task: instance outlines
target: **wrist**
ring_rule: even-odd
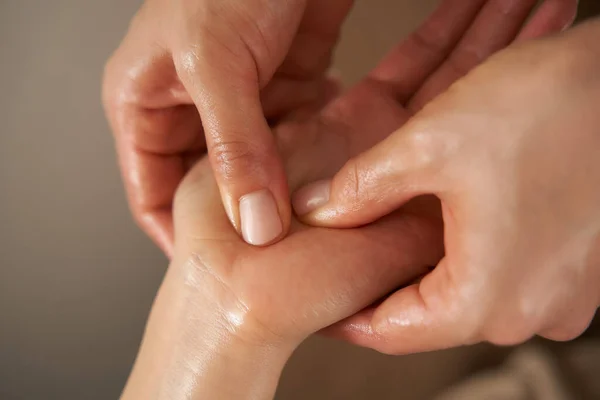
[[[235,326],[240,322],[235,313],[225,311],[210,286],[210,280],[205,279],[198,281],[189,276],[185,266],[174,262],[170,267],[153,306],[139,354],[122,399],[146,398],[151,399],[190,399],[217,398],[226,400],[244,398],[269,399],[273,397],[282,369],[296,347],[247,330],[244,326]],[[199,281],[209,285],[207,289],[195,286]]]

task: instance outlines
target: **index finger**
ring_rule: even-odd
[[[137,222],[169,256],[173,247],[172,203],[175,191],[188,168],[189,161],[205,150],[200,119],[196,110],[177,78],[171,57],[164,47],[160,45],[146,28],[147,24],[142,24],[135,20],[122,44],[106,65],[103,86],[103,102],[115,138],[119,161],[128,197],[130,207]]]

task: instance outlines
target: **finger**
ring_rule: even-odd
[[[291,216],[286,178],[273,136],[263,113],[260,96],[260,87],[256,66],[250,55],[231,58],[231,54],[248,54],[243,45],[236,49],[226,51],[209,43],[205,46],[201,45],[178,55],[179,74],[187,90],[192,96],[202,118],[210,160],[229,219],[249,244],[260,246],[271,244],[281,238],[289,228]],[[219,58],[218,65],[213,62]]]
[[[372,222],[398,208],[413,198],[425,194],[439,195],[444,181],[444,166],[447,146],[442,135],[436,135],[426,126],[414,118],[402,128],[369,150],[349,160],[331,180],[313,183],[297,191],[293,197],[293,206],[296,213],[303,221],[318,226],[344,228],[361,226]]]
[[[346,341],[358,346],[372,348],[385,341],[385,337],[374,331],[372,324],[373,317],[377,309],[384,301],[389,296],[384,296],[383,298],[357,313],[322,330],[319,333],[325,336],[340,340]],[[404,281],[409,283],[403,286],[404,287],[421,282],[426,275],[433,270],[433,267],[420,268],[422,272],[417,278],[410,281]],[[424,250],[424,254],[431,254],[436,246],[430,246]],[[437,264],[440,260],[435,260],[432,265]],[[442,253],[438,253],[441,259]]]
[[[595,315],[597,310],[594,310],[592,313],[588,312],[577,311],[575,315],[569,316],[562,321],[560,323],[543,330],[539,335],[540,336],[553,341],[564,342],[574,340],[583,334],[589,327]]]
[[[375,307],[368,307],[368,308],[348,318],[338,322],[320,331],[319,334],[338,340],[345,341],[354,345],[362,347],[373,348],[380,343],[384,342],[386,339],[374,331],[371,322],[375,311]]]
[[[432,15],[413,33],[386,57],[370,74],[371,79],[379,80],[391,85],[398,101],[402,103],[406,102],[422,84],[426,79],[444,60],[472,23],[486,0],[444,0]]]
[[[567,341],[574,340],[586,331],[594,318],[598,308],[598,293],[595,285],[586,285],[588,288],[580,287],[576,290],[571,291],[568,298],[561,298],[557,306],[553,307],[550,320],[540,329],[537,330],[539,335],[550,340],[557,341]]]
[[[185,105],[191,102],[176,75],[171,57],[159,41],[143,28],[149,25],[140,23],[140,18],[145,17],[144,8],[134,20],[127,37],[108,63],[105,72],[103,91],[103,102],[116,141],[121,167],[131,209],[138,223],[168,255],[173,247],[173,234],[171,212],[171,204],[174,192],[186,169],[182,160],[186,154],[201,151],[204,147],[199,116],[194,107]]]
[[[261,105],[259,92],[272,80],[274,73],[300,81],[309,82],[323,76],[331,61],[333,47],[338,37],[341,25],[352,5],[353,0],[336,0],[325,3],[299,1],[287,2],[259,2],[261,7],[240,6],[239,2],[224,2],[218,5],[207,5],[200,7],[191,15],[187,9],[181,16],[182,27],[174,45],[179,75],[201,114],[205,131],[209,156],[229,219],[249,244],[266,245],[279,240],[289,229],[291,217],[288,189],[284,169]]]
[[[177,187],[190,166],[189,158],[203,150],[204,145],[200,128],[192,135],[194,125],[199,125],[196,109],[180,109],[176,108],[157,110],[139,110],[138,108],[122,106],[122,115],[115,129],[118,154],[129,199],[134,217],[143,228],[168,255],[173,247],[173,232],[171,215],[173,198]],[[173,137],[172,143],[168,141],[168,135],[163,132],[170,132]]]
[[[325,74],[331,65],[335,46],[339,39],[341,28],[353,5],[354,0],[330,0],[326,2],[310,0],[306,2],[306,8],[296,34],[283,62],[277,70],[277,74],[300,81],[314,79]]]
[[[519,34],[517,41],[533,39],[562,31],[572,26],[577,16],[578,0],[546,0]]]
[[[482,302],[476,292],[466,285],[456,286],[450,276],[447,266],[443,260],[435,270],[423,278],[421,282],[400,290],[392,295],[372,312],[369,329],[362,325],[363,334],[347,334],[348,339],[387,354],[405,354],[437,350],[479,343],[479,324],[481,312],[478,308]]]
[[[435,72],[431,74],[407,104],[409,109],[414,112],[419,110],[426,104],[438,95],[446,90],[449,86],[485,60],[492,54],[502,49],[514,41],[530,13],[536,4],[538,0],[489,0],[481,10],[473,23],[461,39],[457,46]]]

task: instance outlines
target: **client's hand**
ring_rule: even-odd
[[[175,196],[175,255],[154,307],[140,356],[125,393],[124,398],[165,398],[217,398],[221,399],[272,398],[279,374],[291,352],[309,335],[358,312],[399,286],[423,274],[442,257],[442,234],[438,220],[400,212],[390,216],[370,226],[355,230],[332,230],[307,227],[293,221],[290,236],[269,248],[252,247],[243,241],[229,222],[220,199],[218,188],[207,160],[203,158],[190,172]],[[294,189],[304,182],[330,175],[347,157],[347,148],[355,146],[358,137],[337,135],[323,129],[315,121],[285,125],[276,132],[289,172],[290,182]],[[253,201],[261,208],[264,201],[260,194],[242,201]]]
[[[387,293],[420,277],[443,256],[442,231],[437,206],[424,199],[369,226],[354,230],[331,230],[306,227],[293,220],[290,237],[268,248],[255,248],[244,243],[228,220],[220,199],[218,188],[207,160],[202,158],[184,180],[175,198],[175,248],[173,261],[154,306],[140,354],[123,398],[211,398],[228,399],[272,397],[280,371],[294,348],[308,336],[364,309]],[[351,157],[380,141],[410,117],[412,111],[448,86],[460,73],[442,62],[456,46],[459,54],[450,58],[468,71],[476,60],[461,57],[466,48],[477,48],[479,54],[488,54],[512,41],[523,21],[514,22],[514,14],[483,14],[486,23],[465,36],[457,47],[458,40],[472,23],[472,16],[448,8],[433,17],[428,26],[449,33],[437,52],[417,45],[414,37],[399,47],[366,79],[350,92],[319,111],[321,103],[299,110],[274,131],[285,164],[292,191],[307,182],[330,177]],[[259,193],[242,199],[241,206],[264,207],[272,199]],[[482,40],[493,33],[496,40]]]

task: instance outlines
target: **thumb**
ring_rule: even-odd
[[[451,267],[445,258],[435,269],[418,283],[398,291],[383,302],[374,313],[371,322],[372,328],[383,341],[374,345],[376,349],[389,354],[404,354],[439,350],[478,343],[482,339],[479,334],[481,307],[485,302],[472,286],[463,282],[453,282],[449,271]],[[482,300],[481,305],[477,300]]]
[[[370,223],[388,214],[415,197],[426,194],[436,194],[442,178],[441,172],[446,146],[442,136],[433,134],[430,130],[421,129],[418,122],[409,122],[402,128],[369,150],[349,160],[331,180],[312,183],[298,190],[294,195],[292,201],[295,212],[306,222],[314,225],[338,228],[356,227]]]
[[[176,62],[182,82],[192,97],[199,111],[205,133],[209,157],[227,214],[233,225],[249,244],[260,246],[272,243],[284,236],[290,226],[291,210],[285,172],[272,133],[263,113],[260,96],[260,82],[256,63],[242,46],[237,50],[234,45],[225,49],[218,45],[197,46],[193,51],[185,53]]]
[[[375,307],[369,308],[327,329],[324,333],[330,336],[347,341],[355,345],[371,348],[386,354],[400,355],[440,350],[479,343],[483,338],[480,332],[482,309],[486,301],[471,285],[460,282],[454,282],[449,271],[448,260],[444,259],[436,268],[417,283],[399,290],[391,295]]]

